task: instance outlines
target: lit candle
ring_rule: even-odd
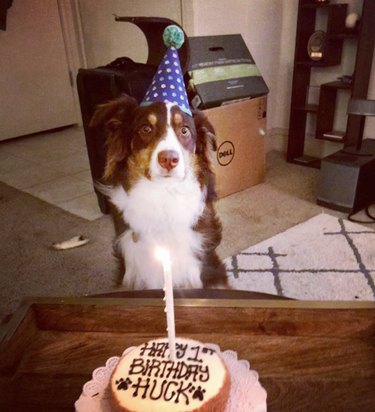
[[[173,287],[170,256],[168,250],[159,247],[156,250],[155,254],[157,258],[161,262],[163,266],[164,278],[164,290],[165,294],[164,298],[165,304],[165,309],[167,321],[167,327],[169,346],[169,351],[171,360],[176,361],[175,334],[174,304],[173,297]]]

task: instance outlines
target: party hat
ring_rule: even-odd
[[[181,28],[175,25],[170,25],[165,28],[163,35],[164,44],[166,44],[167,50],[157,70],[141,104],[143,106],[151,104],[155,102],[169,102],[178,105],[182,111],[191,116],[192,114],[190,110],[178,54],[177,50],[181,47],[184,42],[184,34]]]

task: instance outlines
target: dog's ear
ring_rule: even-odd
[[[196,148],[196,154],[202,157],[204,157],[210,167],[211,167],[212,163],[212,158],[214,153],[217,149],[217,145],[215,131],[212,125],[207,118],[205,114],[202,111],[196,110],[193,112],[193,116],[197,133]]]
[[[199,160],[200,168],[200,181],[207,189],[207,200],[209,201],[216,198],[215,181],[215,176],[213,166],[213,161],[217,146],[216,137],[214,128],[202,111],[194,110],[193,115],[197,134],[196,145],[196,154]]]
[[[127,157],[130,151],[130,143],[131,139],[130,132],[131,120],[134,112],[138,105],[137,101],[133,98],[124,94],[121,97],[104,104],[98,106],[90,123],[90,127],[105,127],[107,152],[106,155],[106,163],[103,178],[106,182],[113,180],[118,165],[122,163]]]

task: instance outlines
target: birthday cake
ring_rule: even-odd
[[[191,339],[177,338],[175,360],[170,359],[168,339],[158,339],[147,342],[133,349],[122,357],[112,373],[109,385],[109,394],[111,406],[114,411],[137,412],[188,412],[192,411],[201,412],[210,411],[221,412],[225,410],[230,391],[230,377],[226,367],[218,354],[214,350],[199,342]]]

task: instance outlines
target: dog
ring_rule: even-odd
[[[91,121],[92,126],[105,127],[107,152],[101,188],[124,221],[124,229],[115,242],[115,252],[122,261],[123,286],[127,289],[162,289],[164,284],[162,265],[155,258],[155,250],[159,245],[167,249],[171,255],[173,286],[177,288],[192,288],[227,287],[226,268],[215,251],[222,238],[222,226],[214,208],[215,192],[215,178],[212,167],[212,157],[217,148],[214,130],[202,111],[195,111],[190,117],[177,106],[167,102],[158,102],[145,106],[139,106],[136,100],[129,96],[124,95],[98,107]]]

